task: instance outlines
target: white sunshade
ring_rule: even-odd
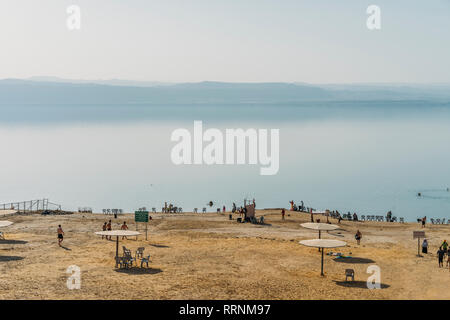
[[[343,241],[330,239],[314,239],[312,240],[303,240],[299,242],[301,244],[305,246],[311,247],[322,248],[330,248],[343,247],[347,245],[347,243]]]
[[[321,223],[304,223],[300,225],[305,228],[317,230],[322,231],[329,231],[339,229],[339,226],[333,224]]]
[[[114,230],[110,231],[103,231],[95,232],[95,234],[105,236],[136,236],[141,234],[141,233],[137,231],[123,230]]]
[[[13,224],[13,222],[4,220],[5,221],[0,221],[0,227],[5,227],[9,226]]]

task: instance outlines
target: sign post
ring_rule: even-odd
[[[145,210],[138,210],[140,211],[135,211],[135,216],[136,230],[137,232],[137,223],[141,222],[145,223],[145,237],[146,241],[148,237],[148,226],[149,216],[149,212]]]
[[[425,231],[413,231],[413,239],[418,239],[418,257],[422,257],[422,255],[420,253],[420,240],[421,238],[425,238]]]

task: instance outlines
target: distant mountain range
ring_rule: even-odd
[[[432,84],[428,85],[414,84],[337,84],[315,85],[300,83],[230,83],[220,82],[178,83],[146,82],[122,80],[73,80],[50,77],[35,77],[27,79],[8,79],[0,80],[0,105],[25,104],[121,104],[278,104],[293,104],[297,102],[314,101],[362,101],[431,100],[450,102],[450,84]]]

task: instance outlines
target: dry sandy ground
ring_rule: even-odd
[[[124,245],[133,250],[142,245],[152,261],[148,269],[115,270],[114,263],[115,242],[102,239],[93,233],[99,230],[106,219],[104,215],[80,214],[60,216],[20,215],[6,217],[15,224],[4,229],[7,240],[0,242],[0,298],[5,299],[450,299],[450,271],[446,268],[438,268],[436,253],[437,247],[443,239],[449,240],[450,226],[427,226],[426,231],[430,244],[430,254],[422,258],[417,257],[417,240],[412,240],[412,230],[421,230],[418,224],[359,222],[342,222],[340,230],[323,234],[323,238],[346,240],[349,246],[337,250],[354,258],[338,260],[330,256],[325,256],[325,277],[320,277],[320,254],[317,249],[304,247],[297,241],[317,237],[317,233],[300,227],[300,223],[309,221],[308,214],[292,213],[283,222],[279,213],[271,211],[258,211],[257,216],[265,215],[267,226],[241,224],[228,220],[228,215],[216,214],[155,214],[150,224],[148,241],[143,237],[121,241],[120,246]],[[81,290],[68,290],[66,283],[68,276],[66,270],[72,264],[81,268]],[[374,290],[367,289],[367,268],[371,265],[380,266],[382,289]],[[135,228],[132,214],[113,220],[113,229],[119,229],[121,221],[127,220],[131,230]],[[64,248],[59,248],[56,239],[56,227],[61,223],[65,232]],[[343,274],[346,268],[355,269],[355,283],[345,283]],[[353,236],[358,228],[363,234],[362,244],[357,246]]]

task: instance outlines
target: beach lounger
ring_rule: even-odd
[[[352,281],[354,281],[354,270],[352,269],[346,269],[345,272],[345,281],[347,281],[348,277],[351,277]]]
[[[196,213],[198,213],[198,208],[194,208],[193,212]]]
[[[106,209],[102,209],[103,214],[106,214]]]
[[[441,219],[436,219],[436,224],[440,224]]]
[[[445,224],[445,220],[447,219],[443,218],[441,224]]]
[[[404,223],[404,218],[402,217],[400,217],[399,220],[400,223]]]
[[[435,224],[435,220],[432,218],[430,219],[432,224]]]
[[[365,221],[365,215],[361,215],[361,221]]]

